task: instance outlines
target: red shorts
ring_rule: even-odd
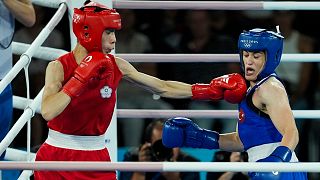
[[[97,150],[74,150],[61,148],[52,146],[48,144],[44,143],[40,148],[37,153],[36,157],[36,161],[100,161],[111,162],[110,157],[107,149]],[[114,171],[109,172],[101,171],[34,171],[34,179],[39,180],[58,180],[62,179],[71,180],[91,180],[89,179],[96,180],[116,180],[116,172]]]

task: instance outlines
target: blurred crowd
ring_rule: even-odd
[[[140,10],[118,9],[121,16],[123,28],[117,34],[116,53],[149,53],[172,54],[176,53],[189,54],[237,54],[237,40],[240,32],[258,27],[274,30],[276,25],[280,25],[280,30],[285,38],[284,49],[284,54],[295,53],[319,53],[319,28],[313,24],[320,17],[320,13],[316,11],[244,11],[168,10]],[[305,62],[300,62],[283,62],[276,71],[285,83],[293,110],[314,110],[320,108],[319,63],[311,62]],[[190,83],[209,83],[212,78],[226,74],[240,71],[239,63],[199,63],[196,58],[192,63],[131,63],[140,71],[167,80],[175,80]],[[117,108],[122,109],[184,109],[203,110],[207,109],[218,110],[236,109],[237,106],[221,102],[194,101],[188,100],[169,100],[133,87],[122,80],[119,86]],[[297,151],[300,161],[320,161],[320,139],[316,128],[320,126],[320,121],[307,119],[296,119],[300,134],[300,142]],[[153,119],[138,119],[134,120],[118,119],[118,146],[139,146],[144,143],[143,133],[146,126]],[[31,43],[54,14],[55,9],[36,6],[37,22],[33,27],[27,28],[17,23],[14,41],[18,42]],[[52,47],[67,50],[71,49],[70,45],[69,22],[66,14],[54,31],[42,46]],[[29,67],[31,90],[31,98],[35,97],[44,85],[44,78],[45,68],[48,62],[34,58]],[[217,131],[222,133],[230,132],[237,122],[237,119],[214,119],[200,118],[196,120],[200,127]],[[46,139],[47,133],[45,122],[40,115],[36,115],[32,122],[32,146],[36,147]],[[22,72],[13,82],[13,94],[19,96],[26,96],[25,78]],[[25,128],[11,146],[19,148],[26,147]],[[23,111],[14,109],[14,121],[19,118]],[[20,57],[16,56],[16,60]]]

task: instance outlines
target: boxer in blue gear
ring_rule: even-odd
[[[172,119],[164,126],[163,141],[164,145],[183,147],[184,146],[202,148],[212,147],[227,151],[247,151],[249,162],[299,162],[294,150],[298,144],[299,136],[286,91],[280,79],[276,74],[275,71],[280,62],[283,48],[283,36],[278,32],[269,31],[257,28],[240,34],[238,43],[240,58],[240,64],[242,69],[243,75],[250,86],[245,97],[239,104],[239,115],[237,128],[235,132],[223,134],[219,134],[215,132],[211,133],[207,130],[202,129],[196,126],[192,121],[187,123],[193,125],[182,126],[178,123],[173,123]],[[300,180],[306,180],[308,175],[304,172],[248,172],[250,178],[254,180],[262,180],[266,179],[271,180],[289,180],[293,179]],[[200,137],[205,144],[198,143]],[[211,142],[207,139],[215,139]]]

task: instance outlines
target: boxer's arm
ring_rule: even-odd
[[[150,91],[163,97],[178,98],[190,98],[192,97],[191,86],[190,84],[174,81],[165,81],[155,77],[139,72],[129,63],[126,61],[120,58],[116,57],[116,62],[125,79],[138,85],[145,89]]]
[[[46,71],[45,80],[45,84],[42,98],[41,109],[41,113],[44,119],[48,121],[49,121],[60,114],[67,106],[70,103],[71,99],[68,95],[61,91],[62,87],[62,83],[64,78],[64,74],[62,64],[58,61],[53,61],[48,64]]]
[[[297,145],[299,140],[299,136],[292,111],[289,103],[287,94],[284,87],[278,80],[274,78],[270,78],[267,82],[262,85],[257,92],[257,97],[261,98],[261,102],[265,105],[266,112],[270,117],[277,130],[281,133],[283,137],[281,141],[281,145],[287,147],[293,151]]]
[[[237,132],[234,132],[230,133],[220,134],[219,145],[220,149],[225,151],[236,152],[242,152],[244,149],[243,145],[241,141]]]
[[[32,4],[31,0],[3,0],[3,1],[5,5],[17,20],[24,25],[28,27],[29,27],[33,26],[36,21],[36,18],[35,11]]]

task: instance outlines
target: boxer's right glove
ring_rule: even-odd
[[[166,121],[163,128],[162,141],[164,145],[165,146],[169,148],[180,147],[205,148],[203,149],[219,149],[219,135],[217,132],[204,129],[201,128],[196,124],[189,119],[188,118],[180,117],[175,117],[177,118],[172,118]]]
[[[228,102],[236,104],[237,103],[241,102],[245,95],[247,90],[246,83],[244,79],[241,75],[237,73],[232,73],[234,74],[230,74],[218,77],[212,80],[210,84],[196,84],[192,85],[192,98],[195,99],[204,100],[208,100],[210,99],[215,101],[219,100],[224,99]]]
[[[89,81],[95,79],[103,79],[109,76],[111,72],[112,68],[111,59],[106,55],[100,52],[92,52],[87,55],[82,61],[79,66],[75,69],[73,77],[71,77],[65,85],[64,85],[62,90],[69,96],[72,98],[79,96],[86,88]]]

